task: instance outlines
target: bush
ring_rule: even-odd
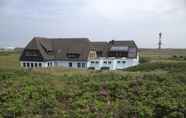
[[[147,72],[157,70],[162,70],[170,72],[186,72],[186,68],[184,67],[186,67],[186,63],[184,62],[174,62],[176,63],[169,62],[171,63],[167,62],[168,63],[162,62],[158,62],[154,63],[149,63],[141,64],[137,66],[126,69],[128,71],[145,71]]]
[[[184,73],[166,73],[162,74],[154,73],[144,73],[137,76],[133,74],[129,75],[122,72],[113,72],[109,73],[107,72],[92,73],[89,77],[75,74],[59,76],[41,75],[43,76],[38,75],[26,74],[24,77],[20,71],[21,74],[10,73],[2,74],[0,76],[0,113],[2,117],[41,117],[45,118],[68,117],[68,118],[75,117],[114,117],[116,118],[121,117],[130,118],[136,116],[142,118],[154,118],[161,117],[182,118],[185,112],[186,104],[184,99],[186,96],[185,90],[186,92],[186,77]],[[166,68],[164,67],[165,65],[159,67],[156,65],[153,66],[157,68],[170,69],[170,67]],[[140,67],[141,71],[146,69]],[[151,67],[152,65],[150,65],[147,67]]]

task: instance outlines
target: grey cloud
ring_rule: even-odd
[[[2,0],[7,4],[5,5],[4,6],[4,13],[6,13],[12,15],[18,15],[21,17],[41,17],[46,17],[46,16],[50,17],[64,15],[68,14],[72,14],[78,12],[79,6],[80,8],[83,4],[82,0],[79,0],[75,2],[73,2],[73,0],[38,0],[10,0],[10,2],[5,2],[5,0]],[[11,1],[11,5],[10,3]],[[7,5],[8,4],[10,5]]]
[[[167,47],[185,47],[185,43],[186,31],[186,21],[182,14],[178,16],[177,13],[178,11],[183,10],[183,1],[185,5],[185,0],[170,0],[175,7],[164,15],[157,16],[153,14],[147,15],[142,14],[137,14],[140,17],[135,17],[136,14],[129,16],[124,17],[122,16],[117,19],[123,19],[118,21],[105,19],[94,11],[81,11],[85,0],[0,0],[0,7],[3,7],[4,10],[0,12],[5,13],[1,16],[0,29],[0,47],[5,45],[16,46],[25,46],[28,41],[34,36],[59,37],[67,36],[88,37],[98,40],[110,40],[113,38],[120,40],[134,40],[138,43],[139,47],[156,47],[156,36],[158,32],[162,31],[164,34],[166,40],[163,40]]]
[[[5,5],[5,1],[3,0],[1,1],[0,2],[0,7]]]
[[[10,2],[12,1],[10,0],[11,1],[4,0],[0,0],[0,7],[4,7],[5,6]]]

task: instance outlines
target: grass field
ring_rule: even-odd
[[[14,69],[18,69],[19,67],[19,54],[14,52],[0,52],[0,67],[1,69],[5,69],[9,68],[12,69],[10,68]]]
[[[138,66],[130,68],[126,70],[114,71],[98,71],[74,70],[58,68],[52,69],[39,69],[28,72],[19,67],[19,54],[14,52],[0,52],[0,118],[68,118],[142,118],[186,118],[186,50],[170,49],[162,50],[142,49],[140,52],[140,58],[142,63]]]
[[[150,60],[151,61],[182,61],[186,60],[186,49],[165,49],[161,50],[155,49],[140,49],[140,56]]]

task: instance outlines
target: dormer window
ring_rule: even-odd
[[[101,51],[96,51],[97,57],[103,57],[103,52]]]
[[[80,56],[80,54],[76,53],[68,53],[66,54],[67,58],[76,59],[78,59]]]
[[[37,50],[29,50],[25,51],[25,56],[38,56],[39,55]]]
[[[53,53],[53,51],[52,50],[48,50],[47,53],[47,54],[52,55]]]
[[[97,49],[93,47],[92,47],[88,49],[91,51],[95,51]]]

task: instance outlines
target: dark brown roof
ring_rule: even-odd
[[[34,37],[29,43],[24,50],[39,50],[42,56],[43,58],[44,56],[44,60],[63,60],[61,59],[65,60],[67,59],[66,55],[68,54],[66,53],[79,53],[80,55],[79,60],[86,60],[88,56],[88,50],[89,42],[88,38],[50,38]],[[23,60],[25,59],[20,59]]]
[[[133,40],[117,41],[113,41],[113,40],[109,42],[112,46],[124,46],[133,47],[137,47],[137,46]]]
[[[89,40],[86,38],[64,38],[62,39],[57,39],[53,40],[53,49],[55,53],[55,59],[69,59],[66,56],[67,53],[78,53],[80,54],[80,58],[78,59],[85,60],[86,60],[88,56],[88,48]]]
[[[28,50],[38,50],[44,61],[45,60],[74,60],[72,59],[67,58],[67,54],[71,53],[80,54],[78,60],[87,60],[88,58],[88,54],[90,49],[93,48],[97,51],[102,51],[104,57],[107,57],[108,53],[107,53],[111,45],[112,46],[120,46],[137,47],[134,41],[120,41],[102,42],[90,42],[88,38],[48,38],[38,37],[34,37],[25,48],[21,56],[20,60],[26,61],[26,58],[24,58],[25,54],[24,52]]]
[[[90,42],[89,46],[89,50],[94,49],[96,51],[101,51],[103,53],[103,57],[107,57],[108,47],[108,43],[106,42]]]

